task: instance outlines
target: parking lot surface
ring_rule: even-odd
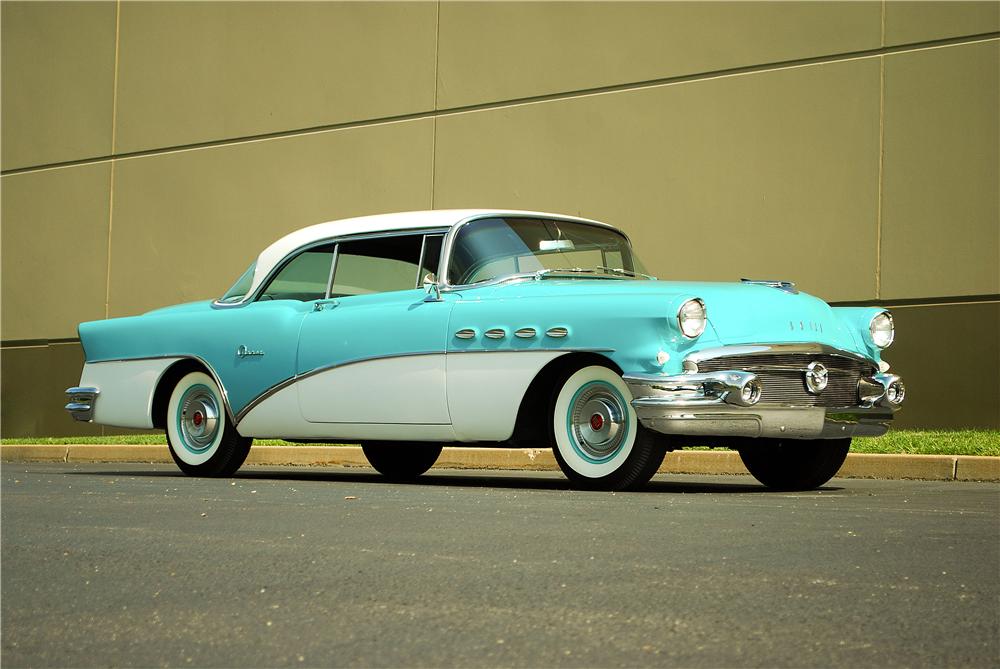
[[[819,492],[769,493],[748,477],[657,476],[643,493],[574,492],[557,473],[436,471],[412,485],[388,484],[366,469],[247,467],[233,479],[192,479],[162,465],[4,464],[2,473],[2,666],[667,666],[995,666],[1000,655],[1000,484],[835,479]]]

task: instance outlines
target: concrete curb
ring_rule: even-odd
[[[980,481],[1000,481],[1000,457],[917,455],[891,455],[851,453],[837,477],[856,478]],[[172,463],[167,447],[160,445],[70,445],[0,445],[0,459],[4,462],[47,462]],[[434,467],[444,469],[488,469],[544,471],[559,470],[550,450],[447,447]],[[337,466],[368,467],[360,446],[254,446],[251,451],[246,464],[259,465]],[[737,453],[730,451],[677,451],[667,454],[659,473],[718,475],[748,475]]]

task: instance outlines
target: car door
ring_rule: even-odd
[[[449,425],[445,375],[446,332],[452,303],[446,294],[440,301],[428,301],[421,285],[423,276],[436,272],[443,235],[409,233],[343,241],[336,248],[329,299],[316,300],[314,309],[304,318],[299,338],[297,366],[299,404],[303,418],[310,423],[425,425]]]

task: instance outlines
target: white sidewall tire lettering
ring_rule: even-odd
[[[635,413],[630,403],[632,398],[630,391],[622,378],[609,368],[598,366],[590,366],[578,370],[567,379],[560,390],[555,402],[552,419],[555,442],[562,458],[570,468],[581,476],[591,479],[597,479],[613,474],[625,463],[632,451],[636,440],[638,421]],[[574,444],[574,438],[567,426],[574,398],[579,391],[589,384],[594,382],[610,386],[617,390],[623,401],[623,408],[626,414],[626,432],[619,448],[609,457],[598,462],[591,462]]]
[[[172,391],[168,405],[166,420],[166,430],[170,449],[178,459],[188,465],[195,466],[204,464],[214,456],[223,440],[228,420],[221,391],[211,376],[201,372],[191,372],[183,377]],[[187,392],[197,386],[204,386],[213,394],[219,411],[215,437],[205,448],[196,450],[189,449],[179,427],[181,402]]]

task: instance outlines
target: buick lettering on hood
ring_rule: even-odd
[[[551,447],[562,471],[578,488],[639,489],[655,474],[667,451],[696,445],[737,449],[748,470],[765,486],[785,490],[813,489],[826,483],[844,462],[853,437],[883,435],[904,399],[905,387],[881,356],[894,338],[893,316],[881,308],[835,308],[783,281],[745,279],[732,283],[665,281],[647,275],[624,232],[598,221],[545,213],[495,210],[439,210],[369,216],[319,224],[288,234],[264,249],[228,292],[217,299],[165,308],[137,316],[83,323],[78,328],[86,360],[79,387],[69,388],[67,410],[78,420],[123,427],[164,429],[175,464],[187,475],[230,476],[243,464],[255,437],[302,442],[360,442],[371,466],[390,479],[413,479],[432,467],[444,445]]]

